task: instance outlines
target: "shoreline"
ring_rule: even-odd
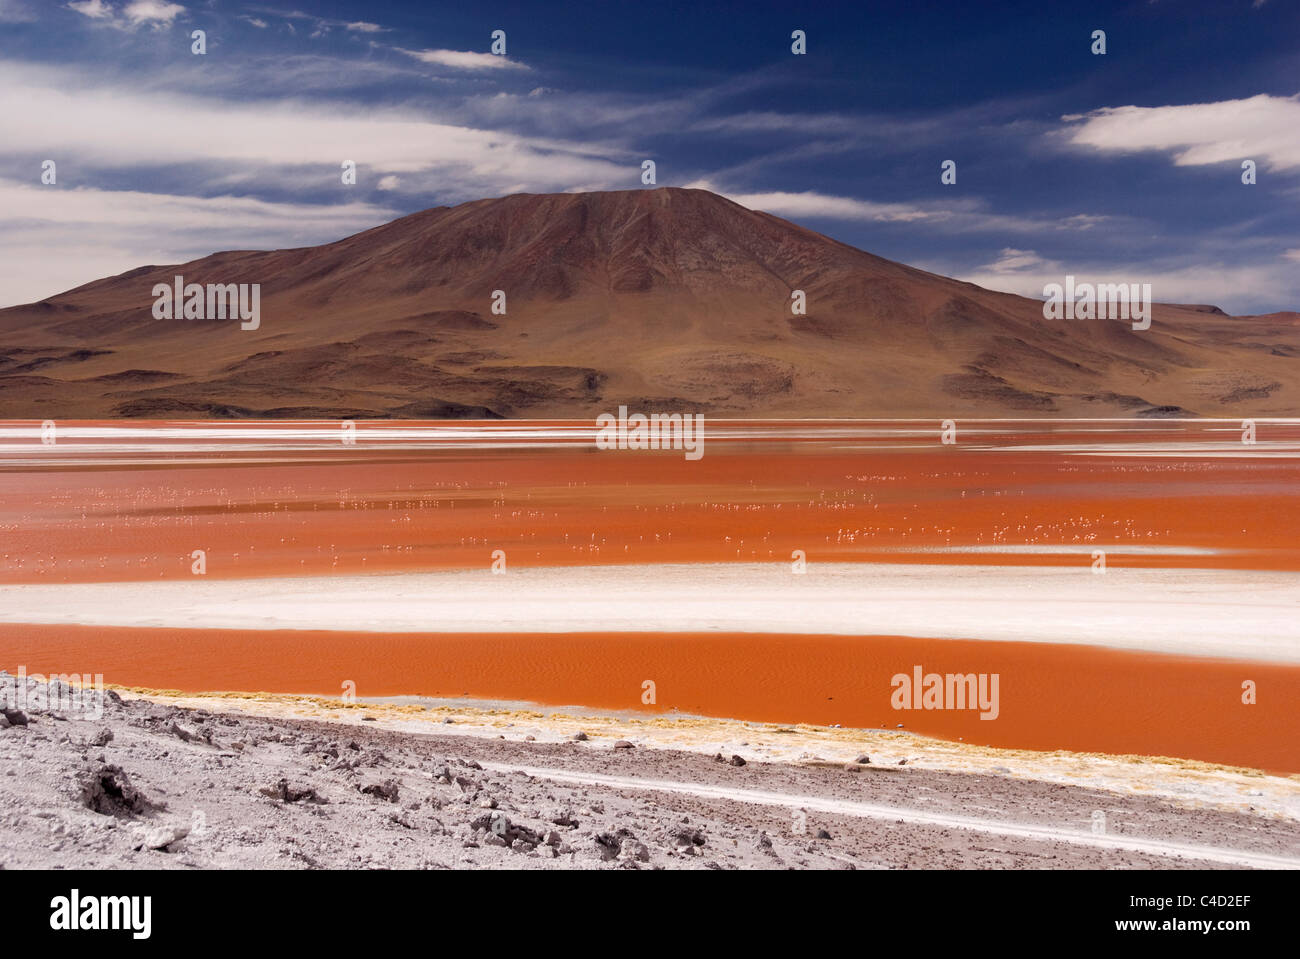
[[[525,701],[459,700],[412,696],[383,697],[351,703],[316,695],[236,691],[189,692],[138,687],[113,687],[125,699],[135,699],[187,709],[208,709],[272,718],[312,719],[351,726],[364,725],[417,735],[520,739],[531,735],[541,742],[563,743],[580,731],[596,743],[634,738],[638,747],[712,755],[721,751],[755,762],[776,762],[841,768],[866,751],[877,765],[892,766],[904,758],[912,766],[956,773],[978,773],[1079,784],[1116,793],[1157,795],[1172,801],[1242,810],[1253,805],[1255,812],[1300,821],[1300,772],[1289,773],[1177,757],[983,746],[940,738],[911,730],[831,727],[805,723],[784,724],[699,715],[640,715],[630,711],[599,710],[575,704],[555,706]],[[1191,799],[1187,783],[1195,782],[1204,790]]]
[[[1274,777],[1204,764],[984,750],[894,734],[690,719],[645,721],[624,717],[392,703],[333,703],[300,697],[239,694],[176,697],[157,690],[107,694],[100,718],[36,713],[0,730],[0,868],[662,869],[1133,868],[1300,869],[1300,776]]]

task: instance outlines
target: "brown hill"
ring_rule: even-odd
[[[1174,412],[1234,416],[1295,415],[1300,407],[1300,314],[1230,317],[1213,307],[1156,305],[1151,329],[1136,333],[1125,320],[1043,320],[1040,302],[988,290],[888,261],[705,191],[668,188],[587,194],[519,195],[427,210],[325,246],[269,252],[224,252],[178,266],[147,266],[37,302],[0,311],[0,418],[270,416],[319,417],[591,416],[623,405],[647,411],[686,410],[733,416],[1157,415]],[[261,283],[261,328],[241,331],[238,320],[154,319],[152,288],[179,275],[188,283]],[[807,316],[791,315],[794,289],[807,292]],[[506,315],[491,312],[493,290],[506,293]]]

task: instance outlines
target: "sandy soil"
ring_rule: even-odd
[[[1061,868],[1300,867],[1300,777],[1276,777],[1204,764],[988,750],[891,733],[775,727],[684,718],[675,720],[404,703],[353,705],[280,697],[109,694],[102,717],[8,712],[0,728],[0,867],[489,868]],[[0,673],[0,691],[13,692],[14,678]]]

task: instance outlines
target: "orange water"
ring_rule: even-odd
[[[0,625],[0,665],[13,671],[20,662],[31,672],[102,672],[106,683],[186,690],[245,690],[337,696],[350,680],[360,698],[409,694],[515,700],[664,714],[687,713],[781,723],[799,722],[907,730],[980,745],[1175,756],[1300,774],[1300,667],[1161,656],[1083,646],[909,638],[748,634],[364,634],[317,631],[277,632]],[[918,665],[930,673],[998,673],[998,717],[982,721],[974,710],[892,709],[891,678]],[[1257,705],[1242,704],[1242,681],[1256,683]],[[654,682],[655,704],[642,703],[646,679]]]
[[[306,439],[275,438],[276,424],[255,425],[253,438],[223,439],[211,431],[244,424],[204,424],[202,443],[153,435],[165,424],[143,424],[145,440],[63,438],[52,450],[30,440],[0,439],[0,584],[191,579],[191,551],[206,550],[208,577],[227,578],[487,567],[494,549],[506,549],[512,567],[615,563],[789,561],[793,549],[816,561],[1090,564],[1091,549],[1106,549],[1110,565],[1300,570],[1300,455],[1258,455],[1300,441],[1300,425],[1260,424],[1258,447],[1241,447],[1231,423],[1115,423],[963,423],[957,446],[940,446],[938,424],[723,424],[696,462],[678,452],[596,451],[575,424],[480,424],[433,449],[421,440],[368,438],[384,424],[360,425],[357,446],[328,445],[339,425],[316,424]],[[359,695],[462,695],[640,710],[643,680],[658,684],[656,709],[761,720],[904,728],[982,744],[1164,754],[1300,772],[1300,672],[1295,667],[1185,659],[1074,646],[864,637],[741,635],[351,635],[346,633],[38,627],[0,626],[0,666],[43,672],[102,672],[109,683],[197,690],[232,689],[337,694],[344,680],[356,681]],[[918,664],[928,671],[1000,673],[1001,716],[991,722],[966,712],[889,709],[889,676]],[[1115,447],[1085,456],[1083,447],[1100,442],[1172,445],[1175,456],[1131,455]],[[928,552],[963,547],[1068,546],[1075,554]],[[1208,550],[1207,554],[1123,554],[1134,546]],[[1239,701],[1246,678],[1258,684],[1258,705]],[[1222,457],[1200,451],[1205,443],[1221,443]]]

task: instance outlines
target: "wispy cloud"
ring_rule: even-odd
[[[71,0],[65,6],[88,18],[122,28],[132,28],[145,25],[160,29],[170,26],[177,17],[187,12],[183,5],[165,0],[131,0],[121,7],[115,6],[108,0]]]
[[[1124,106],[1104,108],[1084,114],[1062,117],[1067,125],[1061,134],[1069,145],[1115,154],[1158,151],[1171,154],[1176,165],[1189,166],[1236,162],[1252,158],[1268,169],[1283,171],[1300,169],[1300,96],[1282,97],[1263,94],[1249,98],[1198,104],[1155,107]]]
[[[1046,283],[1062,283],[1068,273],[1082,281],[1099,282],[1133,282],[1152,285],[1152,296],[1157,302],[1214,304],[1232,312],[1248,312],[1253,304],[1285,302],[1296,295],[1295,267],[1286,261],[1290,254],[1256,262],[1232,263],[1219,258],[1207,258],[1191,263],[1188,257],[1180,257],[1178,262],[1130,263],[1122,266],[1088,257],[1063,261],[1039,256],[1035,251],[1006,248],[993,261],[969,271],[948,271],[957,278],[990,289],[1041,299]]]
[[[270,177],[293,169],[300,189],[318,191],[327,176],[336,179],[339,161],[350,158],[381,175],[432,172],[490,195],[502,186],[524,183],[559,191],[632,178],[633,158],[595,143],[524,137],[493,130],[431,121],[417,110],[300,103],[284,99],[266,103],[242,103],[99,83],[65,70],[39,70],[0,61],[0,114],[6,117],[6,136],[0,143],[0,154],[72,157],[87,168],[139,169],[181,164],[246,166],[250,173]],[[320,170],[321,180],[304,180],[298,168]],[[292,180],[279,184],[292,189]]]
[[[114,12],[112,6],[103,0],[74,0],[66,6],[76,12],[92,19],[112,19]]]
[[[170,25],[177,16],[186,12],[184,6],[165,0],[131,0],[123,10],[123,14],[131,24],[147,24]]]
[[[35,301],[83,283],[145,265],[183,262],[223,249],[277,249],[329,242],[393,219],[399,211],[362,201],[333,204],[276,202],[233,196],[201,197],[49,186],[0,180],[0,307]]]
[[[1085,229],[1111,218],[1105,216],[1080,214],[1066,217],[1040,216],[1036,217],[1001,214],[988,210],[980,200],[970,198],[946,202],[930,201],[913,203],[883,202],[813,192],[726,192],[706,178],[686,185],[713,190],[747,207],[795,219],[853,221],[904,224],[948,232],[974,232],[1039,234]]]
[[[862,220],[882,222],[910,222],[933,218],[943,214],[900,203],[880,203],[806,191],[797,193],[781,192],[725,194],[730,199],[747,207],[792,217]]]
[[[435,64],[460,70],[491,70],[530,69],[527,65],[519,61],[502,55],[445,49],[413,50],[397,47],[397,51],[425,63]]]

